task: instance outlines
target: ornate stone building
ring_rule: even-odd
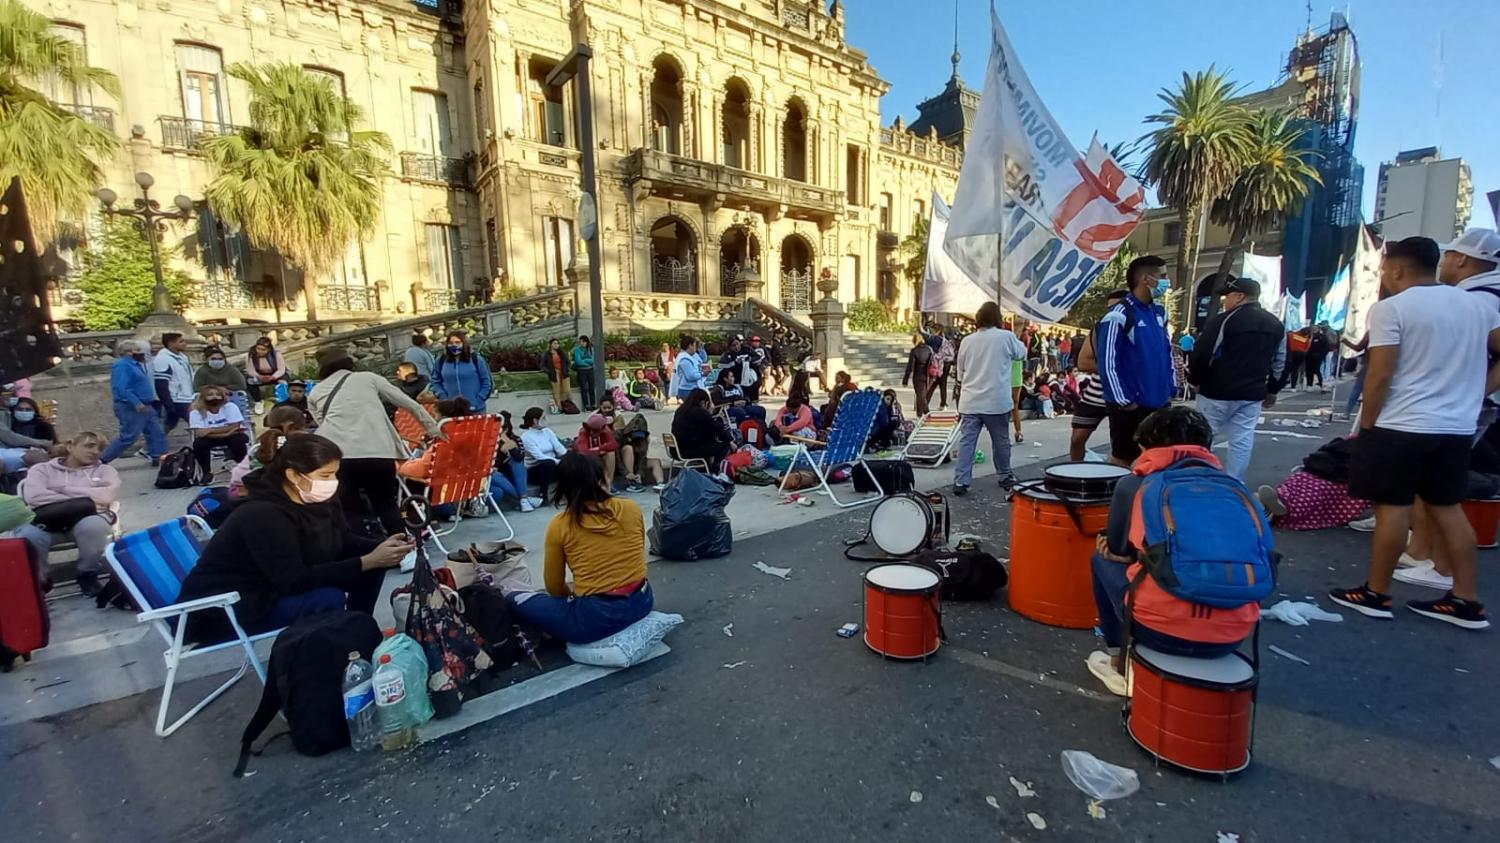
[[[586,277],[578,224],[582,156],[576,82],[549,87],[548,75],[576,43],[591,47],[602,278],[615,316],[657,325],[681,316],[708,322],[747,294],[794,312],[808,310],[818,273],[832,271],[843,302],[876,297],[903,311],[914,307],[912,288],[899,270],[899,244],[929,207],[933,189],[951,199],[975,95],[954,76],[943,93],[922,105],[916,132],[879,123],[881,98],[889,90],[864,53],[846,43],[843,3],[812,0],[472,0],[463,5],[445,0],[25,0],[84,43],[91,63],[119,74],[125,91],[120,102],[56,91],[53,98],[112,128],[127,144],[108,172],[111,186],[128,198],[132,172],[152,171],[162,198],[181,192],[199,200],[210,175],[194,147],[201,132],[230,131],[247,116],[248,94],[224,70],[235,61],[294,61],[327,75],[366,111],[369,127],[390,135],[396,151],[376,234],[352,248],[343,268],[321,284],[320,313],[387,317],[452,308],[483,287],[524,294]],[[186,248],[182,265],[201,281],[192,317],[234,320],[304,319],[298,278],[271,255],[255,254],[204,207],[196,224],[182,224],[172,233]]]

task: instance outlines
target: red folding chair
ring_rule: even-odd
[[[499,541],[514,538],[514,530],[491,494],[490,484],[498,449],[502,420],[499,415],[474,415],[445,419],[439,425],[444,438],[436,441],[430,446],[434,452],[431,474],[419,495],[407,489],[408,494],[421,498],[430,512],[431,507],[446,504],[458,504],[476,497],[481,497],[500,518],[507,532]],[[447,553],[438,532],[429,525],[425,530],[442,552]],[[463,518],[460,506],[459,518]]]
[[[396,408],[394,416],[394,426],[409,455],[421,446],[427,436],[425,428],[415,414],[404,408]]]

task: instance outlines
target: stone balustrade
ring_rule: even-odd
[[[813,329],[788,312],[757,298],[749,298],[747,302],[750,320],[759,330],[772,336],[776,343],[788,351],[788,359],[793,360],[814,348],[814,338]]]

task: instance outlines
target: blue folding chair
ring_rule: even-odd
[[[164,652],[167,674],[157,719],[156,734],[165,738],[229,689],[252,667],[264,685],[266,672],[254,650],[254,642],[274,637],[280,630],[249,636],[241,626],[232,606],[241,599],[236,591],[184,602],[177,602],[184,580],[198,561],[204,544],[213,531],[201,518],[189,515],[123,536],[107,547],[105,555],[116,577],[142,610],[136,617],[139,622],[152,624],[169,648]],[[169,726],[166,721],[179,664],[186,658],[240,646],[247,656],[237,672]],[[189,613],[205,610],[223,610],[237,637],[225,642],[203,646],[185,644],[183,639]]]
[[[873,431],[882,394],[870,387],[860,391],[845,394],[841,399],[826,443],[804,437],[788,436],[788,440],[796,443],[798,449],[791,462],[791,469],[784,473],[779,491],[781,495],[786,495],[785,485],[793,469],[808,467],[817,475],[822,490],[841,508],[859,506],[879,500],[885,493],[871,471],[870,476],[876,488],[873,495],[845,502],[839,499],[829,482],[829,474],[839,466],[848,465],[852,468],[865,465],[864,454],[866,444]]]

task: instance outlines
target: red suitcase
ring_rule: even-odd
[[[31,547],[25,540],[17,538],[0,538],[0,670],[9,672],[17,655],[29,662],[31,653],[47,646],[50,624],[47,608],[37,577]]]

